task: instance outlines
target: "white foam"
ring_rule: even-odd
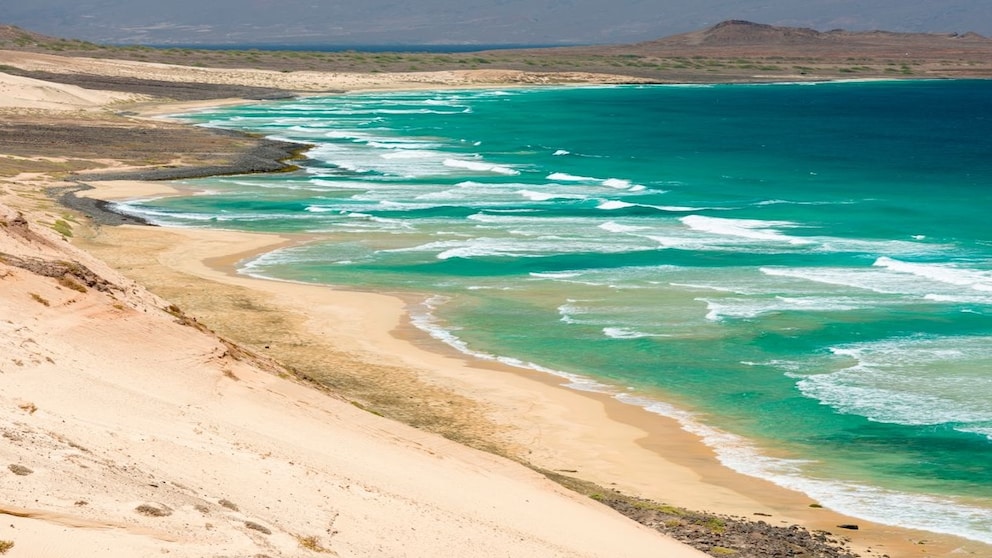
[[[723,292],[739,294],[750,294],[745,292],[727,287],[712,285],[697,284],[672,282],[668,284],[675,287],[703,290],[710,290],[719,292]]]
[[[540,192],[529,190],[519,190],[517,193],[529,200],[536,201],[546,201],[558,199],[573,199],[580,200],[587,199],[587,196],[582,195]]]
[[[603,185],[611,188],[620,189],[629,189],[633,184],[628,180],[611,178],[603,181],[602,182]]]
[[[857,288],[883,294],[892,294],[906,291],[904,282],[888,274],[861,268],[788,268],[762,267],[759,272],[768,276],[800,279],[819,283]]]
[[[560,305],[557,309],[561,322],[568,324],[590,324],[594,322],[581,319],[577,317],[588,313],[590,309],[578,305],[580,301],[573,299],[568,299],[564,304]]]
[[[992,295],[983,290],[980,285],[976,288],[968,276],[973,273],[983,273],[966,270],[964,274],[958,275],[962,270],[954,268],[941,267],[919,270],[923,273],[911,273],[885,265],[877,266],[870,268],[789,268],[763,267],[759,270],[767,276],[799,279],[824,284],[854,288],[886,295],[902,295],[899,299],[890,298],[877,300],[881,304],[905,304],[920,300],[956,304],[992,304]],[[941,275],[946,281],[941,281],[925,275]],[[973,288],[962,290],[961,286]],[[888,258],[882,260],[894,261]]]
[[[378,156],[383,159],[394,160],[427,159],[437,159],[445,155],[435,151],[416,149],[399,149],[397,150],[391,150]]]
[[[797,385],[802,393],[842,413],[863,416],[872,421],[908,425],[950,425],[957,430],[972,431],[992,425],[992,410],[987,403],[992,394],[992,381],[983,373],[992,363],[992,337],[946,337],[933,338],[915,336],[833,347],[831,351],[840,364],[851,364],[845,368],[825,373],[798,376]]]
[[[582,274],[578,272],[532,272],[528,275],[535,278],[548,279],[562,279],[573,278]]]
[[[810,296],[806,297],[791,297],[778,296],[759,298],[760,297],[742,298],[727,297],[715,299],[699,298],[694,300],[706,303],[708,311],[705,318],[710,321],[721,321],[726,318],[748,319],[775,312],[797,311],[810,312],[849,311],[864,308],[865,304],[863,300],[841,297]]]
[[[984,270],[967,269],[950,264],[934,264],[905,262],[887,257],[879,257],[873,265],[901,273],[904,273],[951,285],[967,287],[979,291],[992,292],[992,272]]]
[[[480,161],[470,161],[459,159],[448,158],[443,160],[443,165],[447,167],[463,169],[478,172],[487,172],[504,175],[519,175],[519,171],[509,166],[493,164]]]
[[[600,180],[592,177],[590,177],[573,175],[559,172],[548,174],[547,179],[553,181],[576,182],[596,182]]]
[[[798,226],[794,223],[783,221],[770,221],[743,219],[733,219],[709,217],[698,215],[690,215],[680,219],[681,222],[693,230],[718,235],[745,238],[753,240],[780,242],[797,245],[802,244],[813,244],[811,240],[798,238],[786,235],[773,227],[788,228]]]
[[[598,225],[598,228],[609,232],[625,234],[626,233],[632,233],[648,229],[647,227],[628,225],[617,223],[613,221],[609,221]]]
[[[466,355],[483,360],[494,361],[513,367],[534,370],[553,375],[566,380],[565,386],[583,391],[605,392],[609,389],[606,385],[583,376],[549,368],[530,362],[514,358],[495,355],[471,349],[468,345],[454,333],[455,330],[444,327],[437,318],[435,314],[436,309],[448,301],[448,297],[434,296],[423,302],[420,309],[415,309],[411,314],[411,323],[434,338],[445,343]]]
[[[570,153],[569,151],[561,149],[557,150],[552,154],[555,156],[560,156],[569,155]]]
[[[770,200],[765,200],[754,204],[759,206],[787,204],[788,205],[807,205],[811,206],[826,205],[851,205],[857,203],[853,201],[797,201],[777,199]]]
[[[657,337],[665,337],[668,335],[662,334],[655,334],[647,333],[624,327],[606,327],[601,330],[605,336],[615,339],[635,339]]]
[[[613,210],[622,209],[626,208],[633,207],[638,204],[629,203],[617,200],[607,200],[600,203],[597,207],[597,209],[606,210]]]

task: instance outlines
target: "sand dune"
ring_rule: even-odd
[[[695,552],[555,484],[518,464],[364,412],[346,401],[279,376],[277,365],[240,353],[182,316],[165,302],[62,240],[56,233],[19,218],[12,208],[0,205],[0,355],[0,412],[3,416],[2,460],[9,465],[0,477],[1,511],[9,520],[0,537],[15,543],[10,556],[144,556],[166,552],[173,556],[308,555],[304,548],[324,548],[341,556],[702,556]]]
[[[136,96],[132,94],[96,91],[66,84],[58,84],[25,77],[11,75],[0,72],[0,108],[23,108],[53,110],[75,110],[99,108],[115,102],[136,100]]]

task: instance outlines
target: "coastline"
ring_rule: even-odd
[[[249,336],[248,345],[268,356],[291,355],[319,341],[329,346],[317,347],[304,358],[329,351],[338,355],[337,366],[379,367],[383,371],[405,370],[413,383],[393,385],[397,394],[419,382],[437,389],[423,393],[424,404],[455,405],[450,401],[435,401],[434,396],[454,392],[463,398],[467,413],[457,427],[475,426],[468,435],[499,440],[502,449],[520,451],[523,458],[542,468],[668,503],[787,525],[794,523],[850,539],[854,548],[892,556],[943,555],[956,551],[977,554],[987,547],[959,539],[874,525],[810,506],[809,498],[725,469],[702,443],[671,420],[615,400],[610,395],[579,392],[561,386],[561,380],[546,374],[475,361],[435,341],[409,324],[402,300],[386,295],[345,292],[323,287],[247,278],[234,272],[237,262],[246,257],[293,240],[238,233],[176,230],[158,227],[101,227],[94,238],[76,238],[77,243],[180,306],[201,323],[220,329],[225,319],[235,335],[219,332],[234,339],[252,329],[264,331],[265,321],[282,312],[294,327],[291,336],[310,335],[312,340],[260,345]],[[103,183],[82,197],[125,198],[149,194],[140,183]],[[212,308],[210,299],[220,297],[243,309],[243,314],[225,315],[230,308]],[[245,315],[257,314],[264,309],[262,322],[241,323]],[[859,531],[837,530],[839,524],[859,523]],[[175,114],[174,104],[165,104],[160,110]],[[153,182],[157,196],[168,191]],[[659,485],[657,478],[665,476],[667,485]]]
[[[268,305],[295,317],[290,321],[312,335],[296,331],[297,343],[281,350],[275,342],[265,346],[266,353],[290,364],[301,346],[317,345],[317,354],[340,356],[343,351],[359,362],[412,371],[417,381],[454,393],[479,406],[466,410],[478,416],[459,419],[477,423],[463,443],[513,454],[531,466],[672,506],[783,526],[799,525],[847,542],[855,552],[900,557],[977,553],[986,546],[960,538],[871,523],[822,508],[806,495],[733,471],[721,464],[699,437],[684,430],[677,421],[616,399],[612,394],[573,390],[559,376],[472,358],[436,340],[411,324],[405,301],[392,295],[338,290],[331,287],[248,277],[237,272],[238,262],[295,241],[290,239],[245,232],[124,226],[101,231],[95,239],[107,245],[102,249],[88,244],[86,249],[111,262],[122,245],[157,260],[136,264],[132,255],[120,255],[141,284],[159,283],[163,267],[184,278],[184,289],[213,291],[233,286],[254,310],[247,315],[231,316],[225,311],[198,308],[196,299],[180,305],[201,321],[242,342],[236,330],[225,330],[222,316],[244,328],[258,308]],[[161,192],[160,184],[133,182],[87,191],[85,195],[119,200]],[[182,299],[181,293],[162,286],[167,300]],[[495,434],[500,443],[477,439]],[[845,530],[839,525],[858,525],[858,530]],[[333,342],[322,341],[332,332]],[[320,384],[322,378],[306,376]]]

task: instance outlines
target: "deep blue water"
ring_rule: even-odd
[[[308,233],[318,240],[263,256],[245,265],[245,272],[271,277],[421,294],[424,301],[414,315],[417,325],[465,352],[560,374],[578,388],[610,391],[622,399],[674,417],[709,441],[728,466],[799,489],[836,510],[878,521],[952,533],[992,543],[992,92],[992,81],[916,81],[814,84],[562,88],[358,94],[220,109],[186,117],[204,125],[246,130],[315,145],[300,172],[217,178],[187,182],[197,195],[130,203],[127,209],[170,225]]]

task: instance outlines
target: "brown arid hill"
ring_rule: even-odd
[[[49,37],[9,26],[0,26],[0,49],[100,58],[106,58],[214,68],[249,68],[293,72],[302,71],[370,73],[469,70],[512,70],[541,73],[580,72],[617,75],[663,83],[767,82],[772,81],[897,78],[902,79],[955,78],[992,78],[992,40],[974,33],[954,34],[831,31],[823,32],[806,28],[780,27],[731,19],[706,29],[637,44],[485,51],[472,53],[346,52],[233,50],[213,50],[193,48],[155,48],[140,46],[110,46]]]
[[[813,56],[827,56],[842,53],[857,52],[875,57],[904,56],[908,54],[917,54],[932,57],[936,55],[951,57],[966,56],[979,52],[987,55],[992,47],[992,40],[975,33],[958,34],[898,33],[883,31],[854,32],[842,30],[822,32],[807,28],[782,27],[737,20],[723,22],[707,29],[674,36],[654,41],[632,45],[634,49],[644,52],[661,52],[686,49],[725,54],[727,49],[747,54],[780,54],[783,48]]]
[[[899,33],[884,31],[855,32],[842,30],[820,31],[808,28],[782,27],[732,19],[706,29],[637,44],[560,49],[554,51],[609,57],[622,57],[638,61],[640,66],[666,65],[688,81],[742,81],[768,81],[793,75],[796,79],[877,78],[992,78],[992,40],[976,33]],[[635,70],[632,74],[646,75]]]

